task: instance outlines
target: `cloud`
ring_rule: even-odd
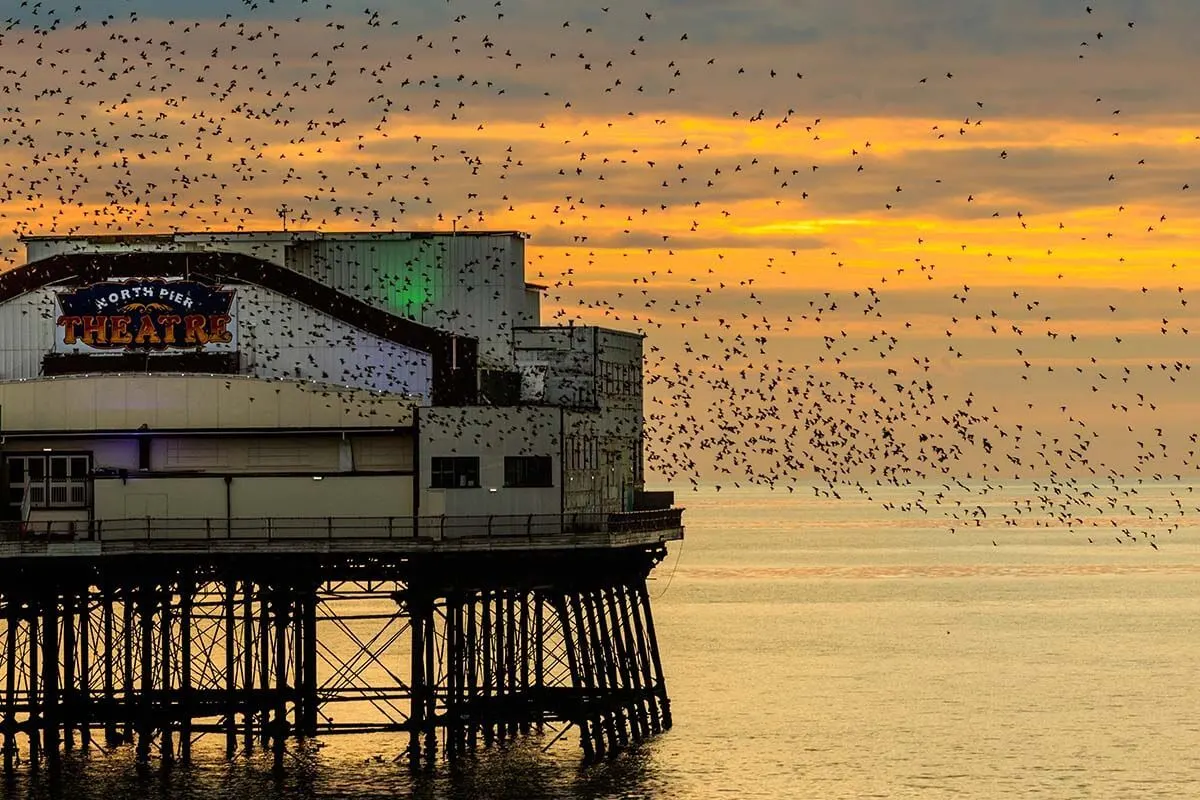
[[[762,382],[802,367],[851,387],[854,379],[926,376],[956,402],[969,394],[1006,412],[1005,425],[1040,414],[1071,430],[1054,408],[1087,408],[1094,425],[1119,432],[1137,390],[1173,409],[1187,374],[1158,369],[1125,383],[1120,369],[1189,361],[1193,241],[1200,232],[1195,31],[1200,5],[1178,0],[1086,12],[1054,0],[929,0],[824,2],[673,0],[634,7],[568,0],[550,7],[535,0],[349,3],[119,2],[100,0],[56,23],[43,5],[14,9],[3,37],[0,220],[10,233],[276,228],[281,204],[292,209],[292,226],[324,229],[491,228],[529,230],[530,278],[551,284],[546,316],[647,328],[661,357],[654,389],[695,395],[693,413],[717,419],[738,409],[802,420],[816,397],[790,378],[768,392]],[[22,258],[11,233],[2,243],[9,264]]]

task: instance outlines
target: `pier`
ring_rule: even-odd
[[[682,537],[680,509],[598,515],[420,519],[412,521],[353,519],[175,520],[114,520],[80,531],[8,525],[0,548],[0,667],[3,671],[0,713],[4,769],[55,767],[64,751],[133,746],[139,761],[188,762],[198,737],[219,737],[229,758],[268,751],[282,767],[289,740],[368,732],[396,734],[396,752],[416,767],[555,726],[560,736],[574,729],[585,760],[605,757],[670,727],[671,715],[646,580],[671,541]],[[347,710],[366,706],[373,712],[360,720]],[[351,646],[336,650],[327,644],[334,637]]]

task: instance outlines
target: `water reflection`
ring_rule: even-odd
[[[343,748],[331,753],[312,742],[292,746],[284,771],[275,773],[268,755],[226,762],[219,757],[204,755],[189,766],[137,765],[131,747],[105,754],[95,751],[87,758],[68,753],[58,771],[19,772],[4,787],[5,797],[52,798],[67,797],[80,800],[112,800],[137,797],[152,800],[211,800],[218,797],[233,800],[320,800],[410,797],[425,800],[602,800],[610,798],[651,798],[661,796],[662,782],[656,772],[652,743],[627,751],[613,759],[591,765],[581,765],[578,749],[566,744],[543,753],[544,738],[517,739],[482,751],[454,766],[440,761],[434,769],[411,774],[405,761]]]

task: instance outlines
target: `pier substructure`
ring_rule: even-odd
[[[319,553],[168,553],[6,558],[0,592],[0,746],[4,769],[55,767],[63,751],[99,752],[130,745],[139,761],[188,762],[200,737],[216,738],[227,758],[264,752],[282,767],[290,740],[358,732],[395,733],[396,753],[415,768],[443,756],[451,761],[518,736],[575,730],[585,760],[607,756],[671,727],[671,713],[646,585],[647,575],[666,551],[658,544],[617,548],[429,553],[392,556]]]

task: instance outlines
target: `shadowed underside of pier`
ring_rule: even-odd
[[[0,740],[5,770],[56,764],[62,752],[132,746],[140,760],[189,761],[198,738],[217,737],[229,758],[265,749],[282,766],[289,740],[359,732],[394,733],[397,751],[415,766],[443,755],[451,759],[512,736],[540,733],[547,738],[574,731],[586,760],[605,756],[670,727],[671,717],[645,580],[666,549],[662,543],[624,547],[392,554],[338,552],[134,553],[96,556],[6,558],[0,589]]]

